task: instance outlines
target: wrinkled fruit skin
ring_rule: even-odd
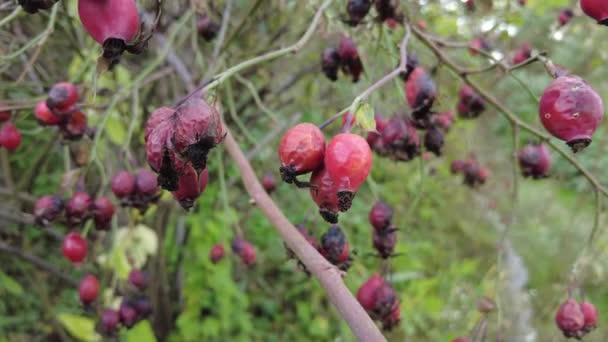
[[[232,249],[235,254],[239,256],[242,262],[246,266],[250,266],[254,264],[256,259],[256,252],[254,246],[248,241],[241,238],[235,238],[232,244]]]
[[[49,109],[60,112],[66,112],[71,110],[78,100],[79,97],[77,88],[74,84],[67,82],[60,82],[53,85],[49,91],[46,103]]]
[[[437,95],[436,87],[434,82],[428,73],[421,67],[417,67],[410,74],[405,87],[406,96],[408,103],[412,109],[414,117],[422,117],[427,115],[435,100]]]
[[[82,237],[79,233],[71,232],[65,236],[63,241],[62,248],[63,255],[67,258],[73,263],[79,263],[83,261],[86,256],[88,249],[88,245],[86,241]]]
[[[562,76],[555,79],[545,90],[540,100],[539,117],[544,127],[555,137],[566,142],[574,152],[579,152],[591,143],[591,137],[603,119],[604,113],[604,107],[602,99],[595,90],[579,77],[575,76]]]
[[[356,26],[361,23],[366,15],[368,14],[372,4],[372,1],[368,0],[349,0],[347,4],[347,12],[349,16],[347,23],[352,26]]]
[[[319,251],[328,261],[344,271],[348,270],[351,263],[351,259],[349,253],[349,246],[345,236],[339,226],[334,225],[328,229],[328,231],[321,236],[321,242],[319,247]]]
[[[157,180],[154,174],[150,171],[146,169],[138,169],[135,174],[134,179],[135,180],[134,184],[136,193],[141,196],[154,196],[158,191],[158,185]]]
[[[395,114],[380,131],[382,144],[381,147],[374,150],[381,155],[386,156],[398,161],[410,161],[420,154],[420,140],[416,129],[412,121],[406,117],[400,117]]]
[[[86,275],[81,281],[79,285],[79,296],[80,300],[83,304],[87,305],[93,302],[97,297],[99,290],[99,283],[96,277],[92,275]]]
[[[172,193],[173,196],[186,211],[193,207],[195,202],[204,191],[208,183],[208,172],[205,168],[198,176],[194,168],[188,166],[186,173],[179,176],[178,189]]]
[[[556,313],[555,320],[558,327],[561,330],[565,337],[579,337],[579,332],[583,329],[585,322],[584,314],[581,310],[580,305],[573,299],[569,299],[561,305]]]
[[[101,333],[107,336],[113,336],[117,332],[120,321],[120,316],[118,311],[110,309],[105,309],[102,314],[98,326]]]
[[[444,134],[442,130],[434,127],[428,129],[425,135],[424,140],[424,144],[427,151],[433,152],[437,156],[441,156],[444,143]]]
[[[175,109],[162,107],[154,111],[147,123],[145,133],[147,159],[152,170],[159,174],[158,183],[164,189],[175,192],[178,188],[178,177],[185,173],[189,163],[199,174],[206,166],[208,152],[223,140],[224,134],[219,113],[215,108],[201,99],[193,98],[181,104]]]
[[[68,221],[70,225],[74,226],[79,224],[84,221],[90,216],[92,207],[93,201],[91,197],[88,193],[82,192],[77,192],[65,203],[65,214]]]
[[[384,230],[373,230],[373,245],[376,250],[382,259],[386,259],[390,257],[393,253],[396,245],[397,239],[397,229],[395,226],[391,226]]]
[[[210,41],[214,39],[217,35],[220,29],[220,25],[214,21],[206,14],[202,16],[197,20],[197,30],[200,36],[206,41]]]
[[[223,245],[221,244],[217,244],[212,247],[212,248],[210,252],[210,258],[211,262],[215,264],[219,262],[225,255],[225,249]]]
[[[53,113],[49,108],[45,100],[39,102],[36,106],[34,110],[34,114],[36,119],[40,125],[44,126],[48,126],[59,125],[61,122],[61,118]]]
[[[10,152],[16,151],[21,144],[22,140],[21,134],[15,125],[10,122],[6,122],[0,129],[0,147],[4,147]]]
[[[393,213],[392,208],[386,203],[380,200],[375,203],[375,204],[370,211],[369,216],[369,223],[373,226],[375,230],[383,230],[387,228],[391,224]]]
[[[348,37],[342,37],[339,43],[338,49],[338,53],[340,60],[341,66],[344,73],[351,76],[354,83],[358,82],[361,74],[363,71],[363,65],[360,58],[356,45],[352,39]]]
[[[570,9],[564,9],[562,10],[561,10],[558,16],[558,20],[559,26],[564,26],[568,24],[573,17],[574,16],[574,12]]]
[[[51,222],[55,220],[62,212],[64,207],[63,202],[60,197],[51,195],[47,195],[38,199],[35,204],[34,209],[34,215],[36,223],[42,226],[47,226]]]
[[[93,212],[95,224],[96,229],[101,230],[109,230],[112,218],[115,212],[114,204],[106,197],[98,197],[93,203]]]
[[[339,211],[338,204],[338,196],[337,198],[338,189],[337,185],[329,174],[326,168],[320,168],[312,173],[310,180],[311,185],[310,192],[313,201],[317,204],[321,216],[328,222],[334,224],[338,222],[338,215]]]
[[[322,70],[326,77],[332,81],[336,81],[338,78],[338,71],[340,67],[341,63],[337,48],[329,47],[324,50],[321,56],[321,60]]]
[[[261,182],[262,185],[265,190],[268,194],[271,194],[276,188],[276,181],[273,173],[269,172],[266,172],[263,176]]]
[[[395,291],[390,284],[377,274],[374,274],[359,288],[356,297],[361,305],[372,318],[382,321],[384,330],[390,330],[400,323],[400,305]]]
[[[344,212],[348,210],[352,204],[352,201],[358,189],[370,173],[372,164],[372,153],[368,143],[365,139],[358,135],[349,133],[344,133],[334,136],[328,145],[325,155],[324,162],[325,167],[330,176],[334,181],[338,189],[338,206],[339,210]]]
[[[468,119],[478,118],[485,109],[485,104],[483,100],[472,88],[467,85],[463,85],[460,91],[459,95],[460,99],[457,106],[457,110],[461,118]]]
[[[484,184],[489,176],[489,170],[481,166],[476,160],[472,159],[464,163],[462,171],[464,175],[464,184],[470,187],[475,188],[479,186]]]
[[[590,17],[596,20],[599,24],[604,25],[608,25],[608,2],[601,0],[581,0],[580,5],[583,11]]]
[[[586,302],[580,303],[580,308],[583,314],[584,318],[584,322],[583,333],[586,334],[596,329],[597,325],[598,316],[596,308],[593,304]]]
[[[310,123],[300,123],[287,131],[282,138],[278,150],[279,157],[281,164],[280,171],[283,181],[290,183],[294,182],[296,176],[308,173],[319,169],[323,164],[325,152],[325,139],[323,133],[317,126]]]
[[[532,177],[536,179],[547,177],[552,164],[550,152],[546,145],[542,144],[528,144],[519,152],[518,156],[520,167],[525,178],[526,177]]]
[[[129,283],[139,290],[142,291],[146,289],[149,283],[147,274],[142,271],[137,269],[134,269],[129,272],[128,279]]]

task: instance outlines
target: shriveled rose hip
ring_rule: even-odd
[[[321,242],[319,248],[319,252],[331,263],[335,265],[342,270],[346,271],[350,266],[350,262],[351,260],[349,252],[349,245],[344,234],[339,226],[333,224],[321,237]]]
[[[134,269],[129,272],[128,279],[129,283],[139,290],[141,291],[145,290],[148,286],[149,282],[148,275],[144,272],[138,269]]]
[[[518,156],[520,167],[525,178],[526,177],[532,177],[536,179],[546,177],[548,175],[552,162],[551,156],[549,150],[546,145],[541,143],[542,144],[528,144],[519,152]]]
[[[383,230],[388,227],[391,223],[393,214],[393,210],[388,204],[383,201],[379,200],[374,205],[371,209],[369,213],[369,220],[371,225],[377,230]]]
[[[570,298],[560,306],[556,314],[555,319],[557,326],[561,330],[565,337],[578,337],[580,332],[584,327],[585,322],[585,318],[579,304],[575,300]]]
[[[341,63],[337,48],[333,47],[329,47],[324,50],[321,56],[321,62],[322,70],[326,77],[332,81],[336,81],[338,78],[338,73]]]
[[[364,18],[369,12],[372,4],[372,0],[349,0],[347,3],[347,12],[349,16],[348,23],[352,26],[356,26],[362,22]]]
[[[206,168],[198,175],[194,169],[190,165],[185,174],[179,175],[178,188],[176,191],[172,192],[173,196],[186,211],[193,207],[195,202],[204,191],[208,182],[208,172]]]
[[[356,297],[358,301],[365,310],[369,313],[373,311],[376,306],[377,291],[384,282],[383,278],[379,274],[375,273],[365,283],[361,285],[357,292]]]
[[[312,173],[310,180],[311,185],[310,192],[312,198],[319,208],[319,212],[326,221],[330,223],[337,223],[339,211],[338,204],[338,196],[337,198],[338,189],[336,184],[329,174],[326,168],[321,168]]]
[[[235,238],[232,243],[232,252],[239,256],[244,265],[249,266],[254,264],[256,259],[256,252],[254,246],[248,241],[242,238]]]
[[[120,316],[117,310],[109,309],[105,309],[102,314],[100,318],[99,326],[102,333],[107,336],[113,336],[117,332],[120,321]]]
[[[418,67],[413,70],[408,79],[405,88],[407,100],[413,111],[422,114],[426,114],[433,104],[437,95],[436,87],[434,82],[428,73],[422,67]]]
[[[376,250],[381,258],[386,259],[390,257],[393,253],[396,245],[397,239],[397,229],[393,224],[384,230],[373,230],[373,245]]]
[[[59,112],[63,112],[70,111],[77,101],[79,97],[77,88],[74,84],[67,82],[60,82],[53,85],[48,94],[47,98],[46,103],[49,109],[55,110]]]
[[[360,75],[363,71],[363,65],[361,60],[356,45],[352,39],[348,37],[342,37],[339,43],[338,49],[338,53],[343,72],[352,76],[353,82],[358,82]]]

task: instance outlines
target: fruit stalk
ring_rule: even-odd
[[[224,142],[226,149],[235,162],[241,174],[242,179],[248,193],[255,201],[256,205],[260,208],[282,237],[288,246],[311,273],[321,284],[326,291],[330,299],[360,341],[386,341],[376,326],[342,281],[341,273],[314,249],[289,221],[260,184],[254,171],[229,130],[226,128],[226,136]]]

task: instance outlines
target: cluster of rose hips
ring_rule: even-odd
[[[0,106],[0,123],[3,123],[0,129],[0,148],[6,148],[10,152],[14,152],[21,145],[22,139],[21,135],[19,131],[15,125],[11,122],[6,122],[11,119],[11,111],[3,110]]]
[[[485,103],[483,99],[469,86],[465,84],[461,88],[459,95],[459,101],[457,104],[457,111],[460,117],[464,119],[470,119],[479,117],[485,109]]]
[[[173,108],[163,107],[156,109],[151,115],[146,124],[145,133],[147,160],[152,170],[158,174],[158,185],[171,192],[184,209],[189,209],[204,190],[208,182],[207,159],[208,152],[223,140],[224,134],[219,113],[215,108],[201,99],[191,98]]]
[[[551,167],[552,161],[550,152],[548,148],[545,144],[540,143],[538,144],[529,144],[519,151],[518,156],[519,164],[524,177],[531,177],[535,179],[543,178],[547,177]]]
[[[40,198],[35,202],[34,211],[35,222],[40,225],[45,226],[54,221],[64,212],[66,221],[71,228],[80,225],[90,218],[94,219],[96,229],[101,230],[108,230],[115,211],[114,204],[106,197],[99,197],[95,199],[86,192],[76,192],[64,203],[60,197],[53,195],[47,195]]]
[[[309,244],[319,252],[328,261],[343,271],[347,271],[352,262],[352,258],[350,254],[350,247],[345,235],[342,230],[338,225],[332,225],[321,237],[319,243],[315,238],[307,229],[305,225],[301,224],[296,226],[296,228]],[[285,245],[286,250],[289,257],[296,259],[296,255]],[[298,259],[298,265],[304,272],[308,273],[308,271],[302,262]]]
[[[371,209],[369,213],[369,221],[373,228],[373,245],[381,258],[385,259],[389,258],[393,254],[397,240],[397,228],[392,222],[393,210],[388,204],[382,201],[377,201],[375,205]]]
[[[110,337],[114,336],[118,333],[120,326],[130,329],[138,322],[149,317],[152,312],[152,305],[150,299],[143,293],[148,286],[149,282],[147,274],[140,270],[134,269],[128,274],[128,281],[124,290],[124,294],[118,310],[111,308],[105,308],[100,317],[97,325],[97,329],[102,335]],[[82,292],[83,284],[81,281],[80,291],[82,300]]]
[[[113,176],[111,182],[111,189],[113,193],[120,201],[121,206],[126,207],[132,207],[144,211],[148,208],[150,204],[156,202],[160,196],[160,192],[158,186],[156,176],[148,170],[143,168],[137,170],[134,174],[125,170],[120,171]]]
[[[479,162],[474,158],[470,158],[466,161],[460,160],[456,160],[451,163],[451,171],[453,174],[462,173],[463,175],[463,182],[468,186],[474,188],[479,186],[485,184],[489,176],[489,170],[485,167],[481,166]]]
[[[197,20],[197,30],[199,35],[206,41],[210,41],[214,39],[217,35],[220,29],[220,25],[211,18],[206,14],[202,14]]]
[[[343,36],[340,40],[338,47],[329,47],[324,50],[321,57],[322,61],[322,68],[323,72],[330,80],[335,81],[338,79],[338,72],[340,68],[345,75],[351,75],[353,82],[358,82],[360,76],[363,71],[363,65],[358,52],[355,42],[350,37]]]
[[[381,321],[385,330],[390,330],[399,324],[400,320],[400,302],[398,297],[390,282],[384,279],[378,274],[373,274],[358,290],[356,297],[360,304],[373,319]]]
[[[252,243],[242,237],[237,237],[232,240],[231,247],[232,251],[235,255],[239,257],[243,265],[247,266],[251,266],[255,264],[256,258],[256,252],[255,248]],[[226,253],[224,246],[220,243],[213,245],[210,251],[209,256],[210,261],[215,264],[222,260]]]
[[[597,326],[598,315],[595,306],[588,302],[579,303],[571,297],[561,304],[556,314],[555,319],[557,326],[561,330],[565,337],[570,338],[582,339],[587,334],[594,330]]]
[[[351,26],[356,26],[362,23],[364,19],[368,14],[373,2],[377,13],[376,21],[380,22],[384,22],[392,28],[402,21],[402,15],[398,13],[397,8],[399,2],[394,0],[349,0],[347,3],[347,9],[348,18],[344,21]]]
[[[87,127],[87,118],[77,105],[79,98],[78,90],[74,84],[67,82],[58,82],[49,90],[47,99],[39,102],[34,109],[34,115],[39,124],[43,126],[57,126],[64,140],[79,140],[86,134],[92,135],[94,133]]]
[[[350,133],[342,133],[334,136],[326,147],[325,139],[322,131],[316,126],[310,123],[300,123],[287,131],[282,138],[278,150],[281,166],[279,170],[283,181],[301,187],[310,187],[310,195],[319,208],[321,216],[330,223],[337,223],[339,212],[345,212],[349,210],[357,191],[369,174],[372,164],[372,153],[370,147],[365,139],[358,135]],[[308,183],[299,181],[296,177],[313,172]]]

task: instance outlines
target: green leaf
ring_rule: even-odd
[[[0,289],[4,290],[11,294],[17,296],[21,296],[19,295],[23,294],[23,289],[20,284],[11,277],[2,272],[0,272]]]
[[[59,322],[64,326],[71,336],[81,341],[92,342],[101,341],[101,337],[95,332],[95,322],[91,319],[82,316],[69,314],[59,314],[57,318],[58,318]]]
[[[355,123],[359,126],[366,131],[376,131],[376,125],[374,117],[374,111],[372,107],[367,103],[361,103],[358,107],[355,113]]]
[[[117,145],[122,145],[126,138],[126,129],[122,121],[113,113],[111,113],[107,121],[106,128],[107,135],[111,142]]]
[[[148,320],[142,320],[130,329],[124,334],[124,341],[129,342],[155,342],[157,341],[154,334],[150,324]]]

